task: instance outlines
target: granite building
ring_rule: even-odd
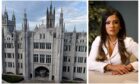
[[[45,80],[53,80],[57,82],[59,82],[62,80],[82,80],[86,81],[86,56],[87,46],[86,32],[76,32],[76,28],[74,28],[73,32],[69,32],[65,31],[65,27],[62,9],[59,17],[59,21],[58,25],[55,25],[55,9],[51,4],[49,8],[47,8],[46,15],[46,21],[45,25],[44,23],[37,25],[36,26],[33,31],[29,31],[29,24],[27,15],[26,10],[24,10],[22,28],[22,30],[15,30],[17,29],[16,24],[16,18],[17,18],[13,12],[12,18],[11,20],[9,19],[8,12],[6,9],[2,15],[2,73],[5,74],[10,74],[23,76],[25,80],[28,80],[37,78],[41,78]]]

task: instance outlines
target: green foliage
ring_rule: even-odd
[[[89,36],[89,42],[88,40],[89,44],[88,42],[89,46],[89,51],[90,51],[92,43],[96,37],[97,36],[100,34],[100,28],[102,17],[102,13],[106,11],[107,9],[106,3],[104,1],[100,2],[102,1],[89,1],[89,34],[88,32]]]
[[[10,75],[2,75],[2,79],[5,81],[9,82],[10,83],[17,83],[23,80],[24,80],[24,78],[20,76]]]

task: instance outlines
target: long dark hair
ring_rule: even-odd
[[[107,59],[107,58],[103,49],[102,46],[106,44],[105,43],[107,39],[107,35],[106,28],[105,27],[107,18],[112,15],[116,15],[118,18],[119,19],[121,28],[120,29],[117,35],[118,41],[118,46],[119,52],[121,56],[121,60],[123,64],[125,64],[127,59],[127,56],[125,55],[129,55],[127,51],[126,50],[124,42],[124,40],[126,37],[126,29],[124,20],[122,16],[119,11],[118,11],[115,9],[108,9],[102,16],[101,30],[100,34],[101,32],[101,40],[99,45],[99,49],[98,56],[96,58],[97,61],[103,61]]]

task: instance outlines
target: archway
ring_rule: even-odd
[[[41,66],[35,69],[35,77],[39,77],[44,78],[49,77],[49,70],[46,68],[42,66]]]

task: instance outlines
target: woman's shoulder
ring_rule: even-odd
[[[124,42],[128,43],[132,41],[134,41],[132,37],[126,37],[124,40]]]
[[[93,45],[94,45],[98,46],[100,42],[101,38],[100,36],[97,36],[93,42],[92,46]]]
[[[94,41],[95,42],[100,42],[101,38],[101,36],[97,36]]]
[[[133,44],[135,42],[132,37],[126,37],[124,40],[125,45],[126,47]]]

